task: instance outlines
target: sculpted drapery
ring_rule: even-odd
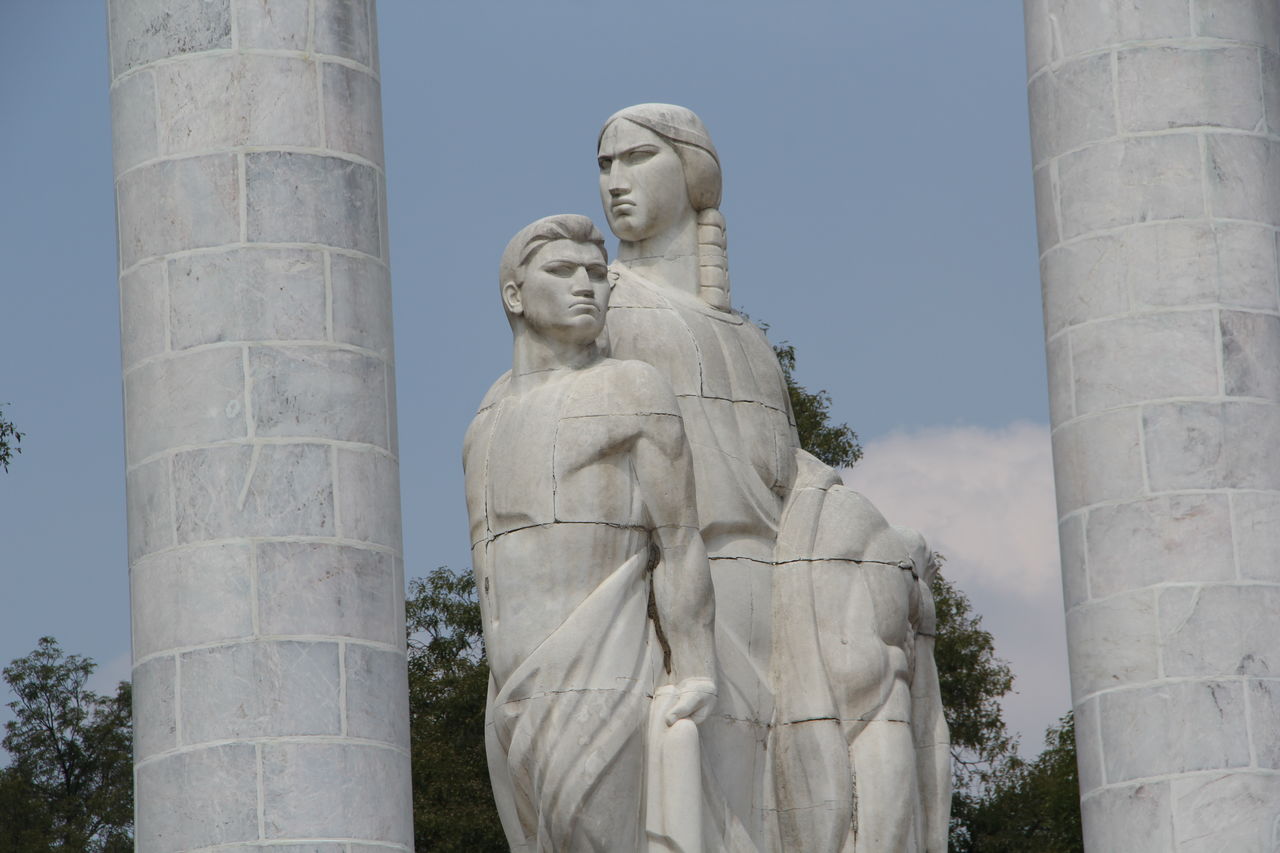
[[[499,484],[512,505],[535,506],[533,495],[559,489],[556,468],[566,440],[590,449],[604,424],[618,417],[676,422],[689,480],[683,524],[694,524],[695,554],[671,555],[651,544],[659,534],[641,498],[630,503],[634,515],[615,519],[607,548],[576,539],[570,552],[599,558],[591,592],[548,639],[494,672],[489,735],[495,791],[514,850],[746,850],[827,853],[921,853],[945,850],[949,797],[948,747],[933,664],[928,549],[916,533],[891,527],[869,502],[840,483],[839,475],[799,448],[782,371],[763,333],[731,307],[718,155],[701,121],[686,108],[650,103],[624,110],[607,120],[598,141],[601,196],[609,226],[619,238],[618,259],[609,270],[603,331],[591,346],[611,364],[645,369],[649,413],[640,417],[633,402],[602,412],[585,374],[566,384],[564,404],[512,394],[509,379],[494,385],[469,434],[466,458],[474,542],[486,542],[476,558],[477,576],[488,594],[504,563],[527,566],[519,536],[477,530],[478,517],[491,525],[500,501],[471,494],[479,459],[489,493]],[[654,726],[650,698],[662,688],[678,696],[679,679],[669,672],[673,626],[654,602],[663,571],[705,574],[708,620],[699,688],[714,696],[683,719],[696,746],[694,808],[673,817],[635,812],[688,780],[655,772],[670,723]],[[554,508],[538,517],[517,512],[523,529],[553,530],[572,521]],[[512,628],[490,609],[484,617],[491,658]],[[640,784],[629,805],[605,804],[617,774]],[[581,570],[553,560],[543,569],[547,585]],[[581,828],[598,823],[619,833],[601,847]],[[549,486],[508,468],[529,469],[531,455],[548,473]],[[593,425],[582,439],[564,425],[577,418]],[[662,820],[699,822],[666,834]],[[520,464],[501,458],[518,445]]]

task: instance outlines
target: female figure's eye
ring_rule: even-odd
[[[656,150],[649,148],[643,148],[630,151],[625,155],[628,165],[637,165],[650,159],[657,153]]]

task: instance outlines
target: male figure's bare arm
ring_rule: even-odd
[[[698,721],[706,716],[715,700],[714,596],[708,559],[697,518],[692,459],[675,399],[665,381],[650,367],[631,362],[627,373],[637,412],[670,412],[674,414],[642,414],[632,451],[633,466],[661,556],[652,578],[657,616],[671,651],[672,681],[681,695],[668,714],[667,724],[688,716]]]

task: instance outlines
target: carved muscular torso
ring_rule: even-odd
[[[642,435],[682,443],[683,435],[676,404],[651,366],[606,359],[587,369],[552,371],[526,384],[529,389],[513,395],[509,375],[495,383],[467,433],[464,457],[473,554],[490,664],[499,685],[542,642],[619,566],[638,555],[647,560],[652,527],[634,468],[633,448]]]

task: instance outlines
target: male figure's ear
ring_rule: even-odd
[[[520,287],[513,281],[507,281],[502,288],[502,297],[508,312],[514,315],[523,315],[523,308]]]

